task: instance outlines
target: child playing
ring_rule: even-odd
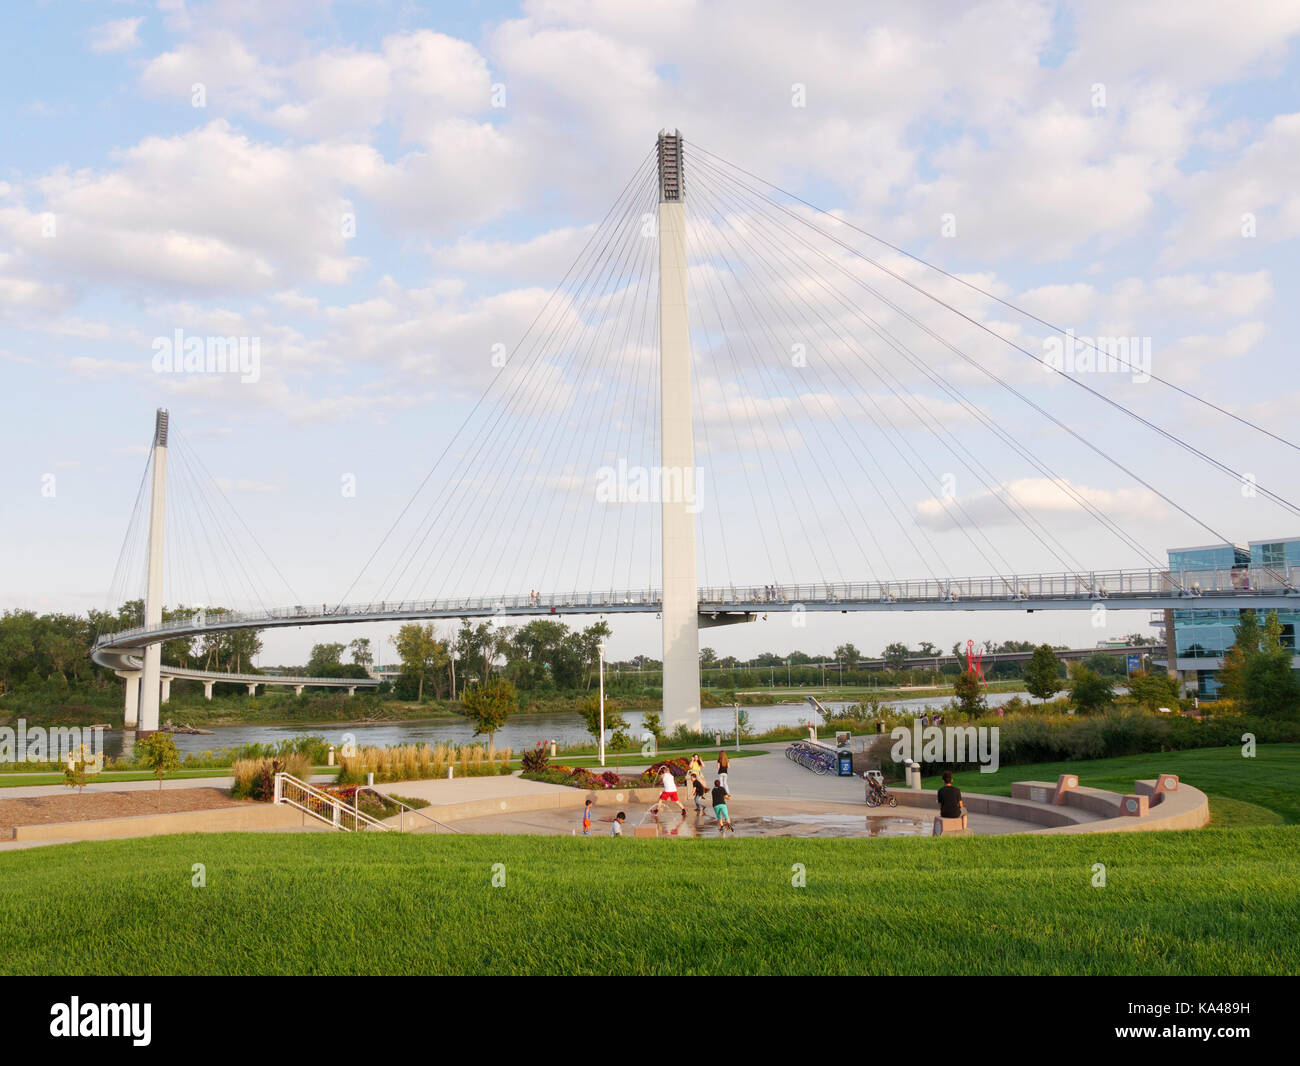
[[[720,834],[729,830],[734,836],[734,826],[730,820],[727,802],[730,798],[726,790],[721,784],[720,780],[715,780],[714,786],[712,790],[712,803],[715,817],[717,818]]]
[[[615,816],[610,835],[614,837],[618,837],[622,836],[622,824],[626,818],[625,812],[621,811]]]
[[[695,810],[697,815],[704,813],[708,805],[705,800],[706,790],[704,785],[698,774],[692,772],[690,775]]]
[[[589,836],[592,824],[591,819],[593,804],[593,800],[589,798],[585,801],[583,813],[582,828],[583,835]]]
[[[671,802],[677,806],[685,818],[686,810],[680,800],[676,787],[676,783],[669,768],[666,764],[661,768],[662,790],[659,798],[655,805],[649,810],[652,815],[657,815],[661,806],[665,802]]]

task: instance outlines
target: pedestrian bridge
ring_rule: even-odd
[[[891,611],[1255,609],[1300,608],[1300,576],[1294,567],[1225,570],[1183,571],[1144,569],[886,582],[704,587],[697,590],[700,624],[706,626],[748,621],[769,613]],[[100,636],[91,652],[95,662],[122,672],[140,670],[140,660],[132,653],[167,640],[230,630],[419,620],[659,613],[663,599],[657,590],[468,597],[412,602],[295,606],[255,611],[196,611],[192,616]],[[335,687],[370,687],[380,682],[362,679],[291,678],[227,674],[163,667],[163,674],[206,681],[242,681],[249,684],[325,685]]]

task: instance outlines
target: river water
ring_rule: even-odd
[[[430,721],[409,721],[369,725],[335,723],[294,725],[238,725],[215,727],[210,735],[177,734],[173,737],[181,753],[217,750],[254,742],[273,743],[283,738],[302,735],[317,735],[340,747],[349,740],[359,746],[393,746],[420,742],[464,744],[485,741],[484,737],[474,735],[472,725],[463,717]],[[504,728],[496,734],[495,745],[519,751],[533,747],[538,741],[555,739],[561,748],[592,743],[583,718],[577,713],[521,714],[512,715]],[[806,724],[812,711],[811,705],[803,702],[744,707],[748,714],[751,728],[757,734],[777,727]],[[702,712],[704,732],[727,735],[734,730],[734,711],[730,708],[705,708]],[[946,707],[948,698],[933,697],[895,700],[884,705],[894,710],[912,710],[918,715],[930,707]],[[122,732],[116,731],[105,734],[104,753],[113,758],[122,753]],[[632,738],[641,737],[644,711],[624,711]],[[1027,693],[1004,692],[987,694],[989,706],[998,706],[1017,696],[1035,703]],[[834,710],[852,706],[854,701],[822,700],[824,707]]]

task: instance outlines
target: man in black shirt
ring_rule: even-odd
[[[942,775],[943,785],[938,791],[937,796],[941,818],[959,818],[963,815],[964,806],[960,790],[952,782],[952,771],[944,771]],[[936,822],[936,836],[941,832],[942,826],[940,822]]]

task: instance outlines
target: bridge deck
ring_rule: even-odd
[[[1122,610],[1281,608],[1300,609],[1296,567],[1206,571],[1116,570],[1074,574],[1044,574],[888,582],[709,587],[699,589],[699,613],[706,618],[804,611],[855,611],[1090,610],[1099,605]],[[167,639],[222,630],[448,618],[553,616],[660,612],[661,598],[658,589],[462,598],[431,601],[310,607],[302,605],[254,612],[197,612],[191,617],[100,636],[91,654],[97,663],[118,668],[127,653]],[[322,679],[300,679],[297,683],[323,683]]]

